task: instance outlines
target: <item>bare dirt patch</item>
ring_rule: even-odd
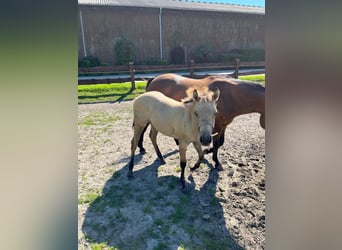
[[[259,125],[259,114],[240,115],[227,127],[224,146],[219,149],[219,158],[225,170],[219,172],[214,169],[211,154],[205,156],[206,160],[196,171],[190,173],[189,166],[193,166],[197,159],[197,153],[191,144],[188,148],[187,154],[188,164],[185,175],[190,191],[184,195],[181,190],[178,151],[173,139],[158,134],[158,143],[161,151],[165,158],[166,164],[160,165],[149,138],[145,136],[144,145],[148,153],[140,156],[137,149],[133,181],[127,178],[127,165],[130,153],[130,142],[132,135],[132,101],[117,103],[79,105],[78,128],[79,165],[78,170],[78,207],[79,249],[90,249],[97,245],[110,249],[162,249],[264,249],[265,245],[265,142],[264,131]]]

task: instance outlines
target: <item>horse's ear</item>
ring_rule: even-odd
[[[193,98],[195,101],[199,101],[199,98],[198,93],[196,89],[194,89],[193,94]]]
[[[212,99],[213,101],[217,102],[218,99],[220,95],[220,89],[218,88],[216,88],[213,94]]]

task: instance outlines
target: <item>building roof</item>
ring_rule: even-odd
[[[231,12],[258,14],[265,15],[265,7],[250,6],[229,4],[217,3],[206,3],[198,1],[184,0],[122,0],[78,0],[78,5],[85,5],[108,6],[114,6],[137,7],[164,8],[171,9],[193,10],[206,11]]]

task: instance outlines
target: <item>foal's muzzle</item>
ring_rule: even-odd
[[[200,137],[200,141],[203,146],[208,146],[211,142],[211,136],[209,135],[210,136],[204,135],[206,136],[202,135]]]
[[[200,142],[203,146],[207,146],[211,143],[212,137],[212,132],[213,126],[209,123],[203,123],[199,125],[200,137]]]

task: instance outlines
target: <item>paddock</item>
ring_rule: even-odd
[[[133,135],[132,124],[132,102],[111,103],[78,105],[78,144],[79,150],[78,177],[78,211],[79,249],[83,249],[95,244],[122,249],[157,249],[161,248],[176,249],[180,247],[211,249],[220,246],[236,249],[248,248],[261,249],[265,248],[265,131],[259,126],[259,115],[253,113],[237,117],[227,128],[225,135],[226,141],[219,153],[222,163],[223,171],[216,171],[210,155],[205,156],[206,161],[195,171],[191,172],[188,166],[185,171],[185,178],[190,187],[190,193],[183,194],[179,185],[180,168],[178,158],[178,148],[172,138],[158,134],[158,144],[167,164],[160,166],[149,138],[145,138],[146,155],[139,155],[137,151],[134,171],[135,179],[127,180],[127,166],[130,156],[130,139]],[[188,146],[187,157],[190,166],[196,162],[198,156],[193,146]]]

